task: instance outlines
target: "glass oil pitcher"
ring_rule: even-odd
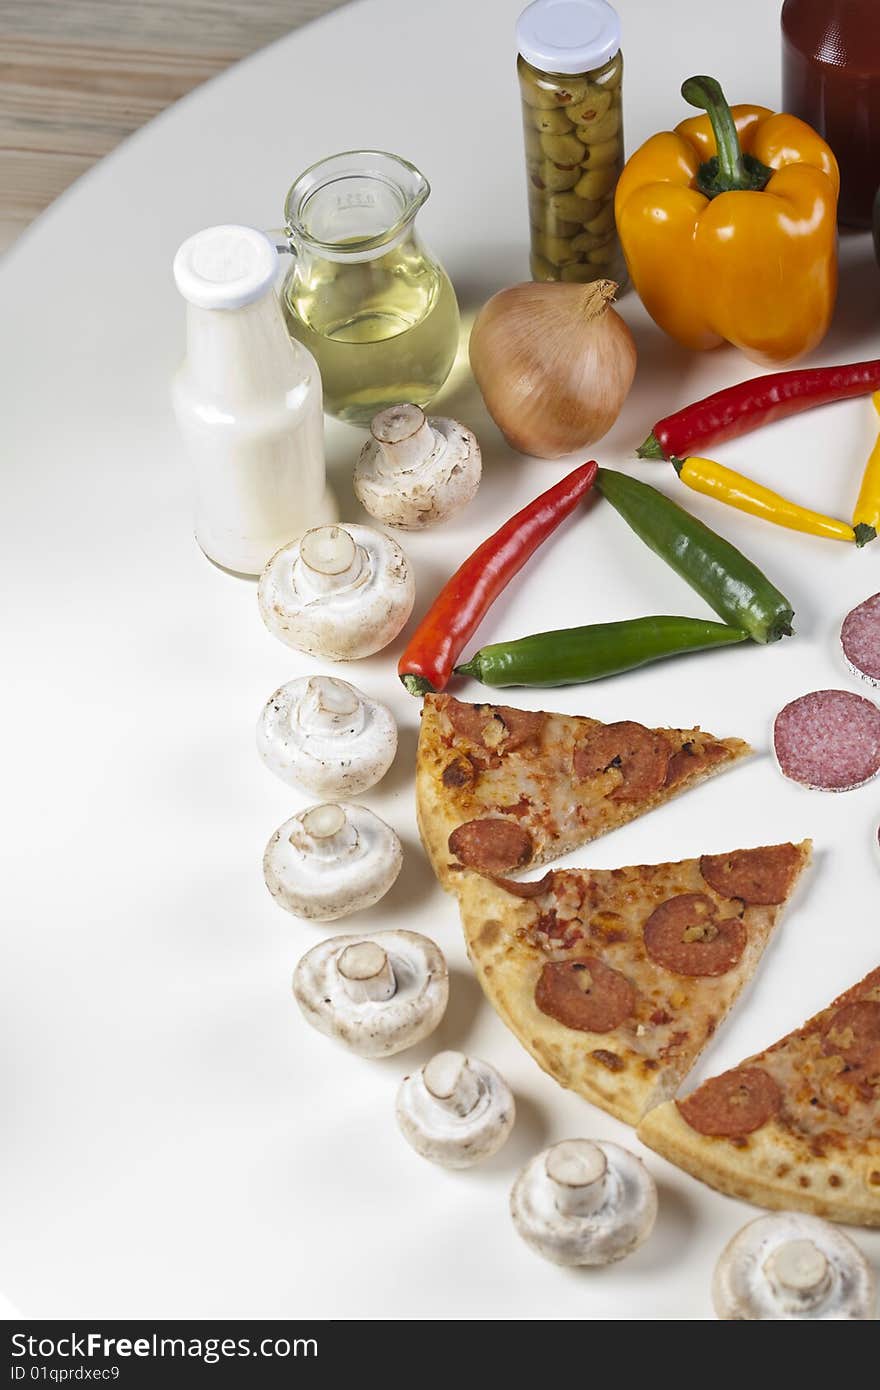
[[[415,167],[403,159],[383,152],[358,151],[336,155],[308,168],[291,187],[286,200],[284,235],[294,260],[282,288],[282,305],[290,334],[306,346],[318,362],[323,382],[325,410],[340,419],[365,426],[380,409],[405,401],[424,406],[436,395],[451,370],[459,343],[459,312],[451,280],[423,245],[415,226],[416,215],[430,193],[429,183]]]

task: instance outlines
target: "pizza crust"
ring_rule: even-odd
[[[880,1226],[880,1140],[870,1142],[863,1152],[837,1151],[819,1157],[804,1138],[787,1131],[774,1120],[735,1144],[729,1140],[701,1135],[687,1124],[672,1100],[646,1114],[638,1129],[638,1137],[650,1148],[692,1176],[723,1193],[771,1210],[800,1210],[836,1222],[867,1226]]]

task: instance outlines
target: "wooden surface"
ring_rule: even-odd
[[[229,65],[346,0],[0,0],[0,250],[7,246],[34,217],[95,162],[168,105]]]

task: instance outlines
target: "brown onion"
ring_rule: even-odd
[[[574,283],[525,283],[498,292],[481,308],[470,337],[470,364],[489,413],[509,444],[522,453],[549,459],[572,453],[602,438],[618,418],[635,373],[637,353],[630,329],[610,304],[618,288],[612,280],[601,280],[585,285]]]

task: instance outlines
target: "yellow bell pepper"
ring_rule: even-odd
[[[857,545],[860,547],[875,539],[880,528],[880,434],[866,463],[859,494],[853,515],[853,523]],[[880,391],[872,394],[872,401],[876,410],[880,415]]]
[[[795,117],[758,106],[728,106],[718,82],[709,77],[693,77],[681,86],[686,99],[709,114],[682,121],[675,130],[654,135],[631,156],[618,181],[615,198],[616,223],[631,279],[652,319],[678,342],[691,349],[710,349],[727,340],[757,362],[773,365],[792,361],[813,349],[825,335],[833,313],[837,287],[836,207],[839,188],[838,165],[830,148],[813,129]]]
[[[681,481],[693,490],[778,525],[816,536],[851,542],[857,540],[853,528],[846,523],[802,507],[746,477],[712,460],[699,457],[690,457],[683,460],[676,458],[671,460]]]

